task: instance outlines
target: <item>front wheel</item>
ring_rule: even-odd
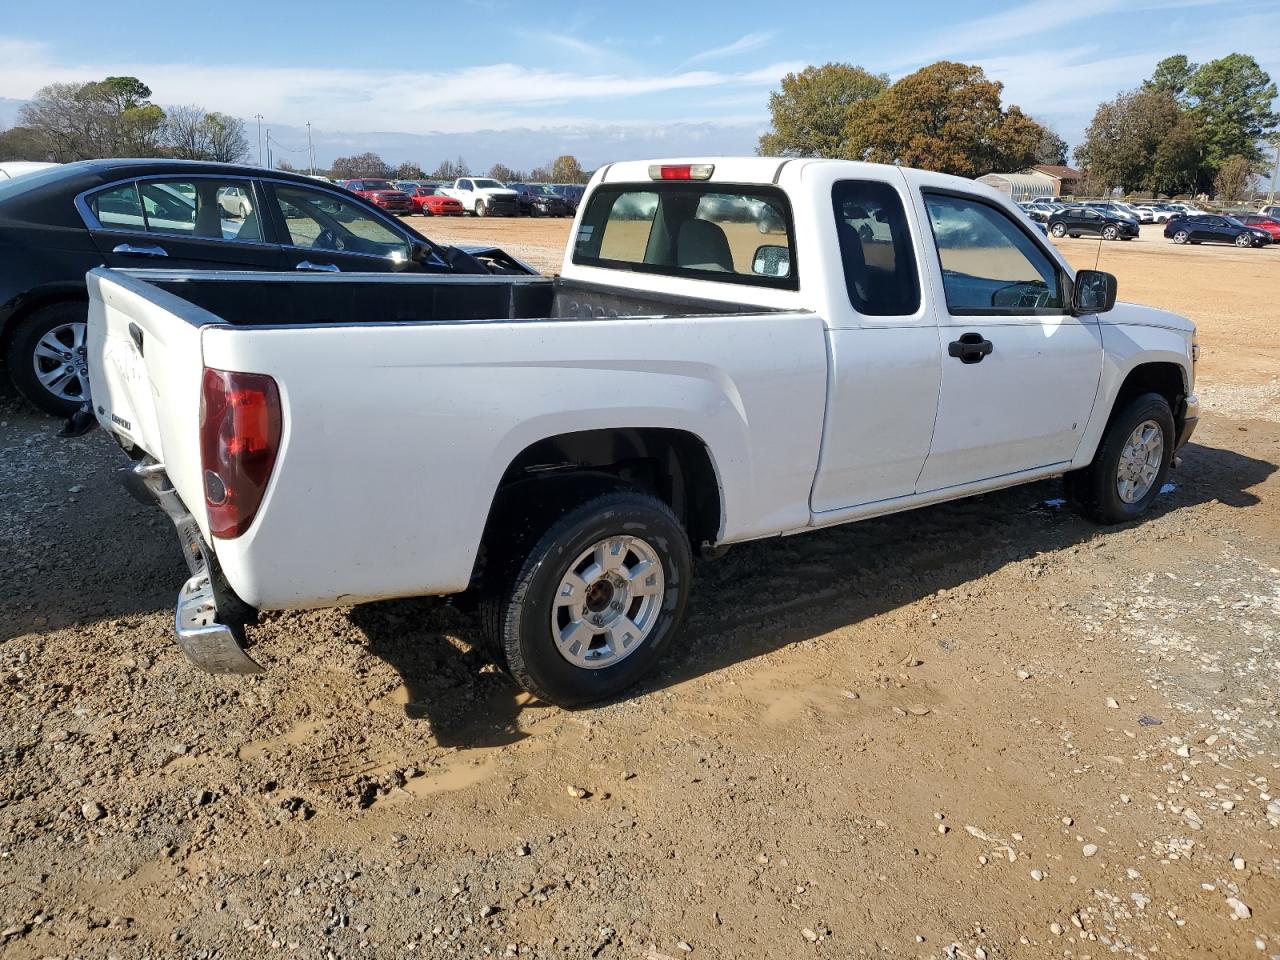
[[[1054,223],[1050,230],[1053,237],[1058,238],[1062,238],[1066,232],[1065,226],[1061,223]]]
[[[1081,512],[1102,523],[1119,523],[1137,518],[1149,508],[1162,487],[1174,454],[1175,426],[1172,411],[1167,398],[1155,393],[1147,393],[1134,398],[1113,416],[1101,440],[1093,462],[1089,467],[1068,474],[1065,479],[1067,494]]]
[[[478,217],[485,217],[487,212],[485,202],[478,200],[475,205],[475,215]]]
[[[1118,235],[1118,231],[1116,227],[1108,224],[1102,231],[1102,237],[1107,240],[1112,241],[1116,239]]]
[[[483,608],[484,629],[491,643],[503,653],[509,673],[519,685],[541,700],[568,707],[605,699],[629,687],[648,674],[679,632],[689,592],[692,564],[688,538],[668,506],[650,495],[632,491],[616,491],[597,496],[560,515],[530,547],[511,543],[507,573],[497,572]]]
[[[1187,244],[1190,239],[1190,236],[1188,232],[1183,230],[1178,230],[1173,236],[1174,243],[1182,245]]]
[[[1252,241],[1250,237],[1244,234],[1236,236],[1235,245],[1242,248],[1246,248],[1252,246]]]

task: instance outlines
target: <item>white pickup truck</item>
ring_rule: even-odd
[[[518,212],[518,193],[492,178],[476,177],[457,178],[451,187],[441,187],[437,192],[458,200],[466,211],[479,217],[490,216],[516,216]]]
[[[135,460],[130,485],[157,498],[177,524],[192,573],[179,596],[176,630],[185,653],[209,670],[256,671],[238,624],[257,610],[351,604],[381,598],[468,592],[480,599],[486,633],[514,679],[542,699],[572,705],[608,696],[641,678],[673,642],[690,592],[692,551],[800,533],[1064,474],[1071,498],[1102,523],[1138,518],[1156,499],[1175,453],[1196,426],[1194,325],[1163,310],[1115,302],[1114,276],[1072,268],[1009,200],[978,183],[934,173],[842,161],[715,158],[704,162],[610,163],[595,174],[579,211],[560,276],[326,275],[92,270],[88,341],[96,418]]]

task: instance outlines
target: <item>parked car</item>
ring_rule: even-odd
[[[1124,211],[1129,213],[1138,218],[1139,223],[1154,223],[1154,214],[1151,210],[1125,202],[1117,202],[1117,206]]]
[[[452,186],[441,187],[439,191],[443,195],[452,197],[460,202],[464,210],[479,217],[490,216],[518,216],[518,202],[516,192],[508,188],[498,181],[491,178],[464,177],[456,179]]]
[[[1280,218],[1280,205],[1275,204],[1263,205],[1258,212],[1258,215],[1269,217]]]
[[[1277,216],[1247,215],[1239,219],[1248,227],[1264,229],[1271,237],[1273,243],[1280,242],[1280,207],[1277,207]]]
[[[690,595],[694,552],[878,516],[1063,474],[1072,501],[1101,522],[1133,521],[1155,503],[1175,453],[1196,427],[1194,324],[1167,311],[1117,302],[1113,275],[1076,269],[999,193],[965,178],[847,161],[755,158],[613,163],[589,188],[558,277],[352,277],[286,274],[231,277],[92,271],[89,352],[97,421],[133,456],[132,488],[156,492],[184,535],[191,577],[181,589],[175,621],[182,650],[205,669],[260,671],[232,630],[235,611],[351,604],[374,598],[473,591],[491,647],[517,682],[542,700],[569,706],[612,696],[647,674],[675,643]],[[783,228],[763,236],[755,224],[711,219],[704,201],[727,197],[779,218]],[[619,203],[641,196],[652,217],[641,228],[612,214]]]
[[[184,270],[374,272],[477,270],[471,253],[497,268],[533,272],[490,247],[461,251],[437,246],[362,198],[301,175],[243,166],[156,159],[86,161],[58,166],[0,182],[0,357],[21,394],[49,413],[68,416],[90,397],[85,348],[86,272],[93,267],[163,267]]]
[[[1145,210],[1150,212],[1151,216],[1150,222],[1159,223],[1163,223],[1179,212],[1176,208],[1164,203],[1153,201],[1145,201],[1137,204],[1136,209],[1140,211]]]
[[[563,197],[570,206],[572,212],[576,214],[578,208],[585,192],[585,186],[578,184],[553,184],[549,187],[559,195]]]
[[[408,194],[398,189],[388,180],[376,178],[347,179],[341,182],[343,188],[369,201],[385,212],[401,216],[410,215],[413,211],[413,205]]]
[[[435,185],[418,185],[411,195],[411,201],[416,212],[426,216],[463,216],[465,212],[460,202],[453,197],[447,196],[440,192],[441,188]]]
[[[1057,239],[1064,236],[1077,237],[1088,235],[1098,236],[1108,240],[1130,240],[1140,235],[1139,225],[1130,217],[1118,215],[1091,205],[1069,207],[1051,216],[1048,222],[1048,232]]]
[[[60,165],[54,163],[27,161],[6,161],[0,163],[0,181],[12,179]]]
[[[1164,231],[1164,236],[1171,239],[1177,244],[1196,244],[1204,242],[1230,243],[1243,248],[1266,246],[1272,242],[1271,234],[1263,228],[1247,226],[1237,218],[1210,214],[1175,217],[1167,222]]]
[[[549,216],[560,217],[572,215],[572,209],[566,200],[547,186],[539,184],[512,183],[507,186],[516,192],[519,214],[533,216]]]
[[[1123,204],[1113,201],[1086,201],[1081,206],[1098,211],[1106,215],[1130,220],[1135,224],[1140,224],[1141,220],[1139,216],[1126,208]]]
[[[1018,204],[1033,221],[1039,224],[1046,224],[1053,214],[1065,209],[1062,205],[1054,203],[1042,203],[1034,201],[1022,202]]]

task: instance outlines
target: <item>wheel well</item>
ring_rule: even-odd
[[[1139,365],[1129,372],[1121,386],[1111,410],[1111,418],[1131,400],[1144,393],[1153,392],[1165,397],[1169,403],[1176,421],[1180,422],[1184,414],[1184,404],[1186,389],[1182,370],[1177,364],[1170,362],[1153,362]]]
[[[486,522],[486,539],[495,518],[517,498],[519,502],[572,501],[621,484],[646,491],[669,505],[684,527],[693,546],[714,542],[720,530],[722,505],[718,480],[706,444],[689,432],[659,428],[625,428],[575,432],[548,438],[530,445],[515,458],[503,474]]]
[[[61,302],[88,301],[87,291],[83,286],[79,288],[60,287],[31,293],[21,298],[19,304],[4,320],[0,330],[0,366],[5,362],[11,341],[18,326],[28,315],[47,306]]]

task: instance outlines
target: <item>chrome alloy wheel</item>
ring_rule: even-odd
[[[650,635],[661,614],[664,592],[663,566],[657,552],[644,540],[627,535],[603,539],[583,552],[570,564],[557,589],[551,612],[552,636],[561,655],[573,665],[589,670],[613,666],[641,647]]]
[[[1117,491],[1122,501],[1132,504],[1144,498],[1150,490],[1162,463],[1164,440],[1163,432],[1155,420],[1145,420],[1136,427],[1127,439],[1119,461],[1117,473]]]
[[[86,322],[68,322],[52,328],[39,339],[32,354],[32,361],[37,380],[51,394],[61,400],[84,403],[89,400],[90,394],[87,355],[85,341],[87,326]]]

